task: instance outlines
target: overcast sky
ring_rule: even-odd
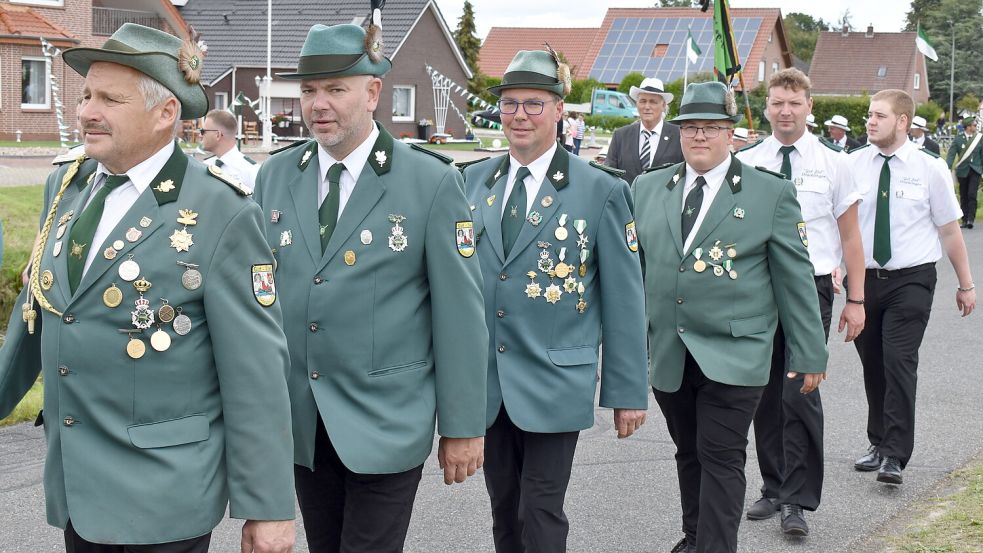
[[[474,7],[479,38],[484,39],[492,26],[528,27],[600,27],[608,7],[650,7],[656,4],[655,0],[484,0],[471,0]],[[905,14],[910,8],[911,0],[868,0],[860,2],[853,0],[730,0],[730,6],[736,8],[759,7],[780,7],[783,15],[792,12],[802,12],[835,24],[849,7],[853,27],[858,30],[865,29],[868,24],[873,24],[875,31],[894,32],[900,31],[905,22]],[[451,30],[456,27],[464,4],[464,0],[436,0]]]

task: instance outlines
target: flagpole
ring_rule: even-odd
[[[724,38],[733,44],[733,53],[738,66],[742,67],[738,72],[739,81],[741,86],[743,95],[745,100],[745,115],[747,119],[749,132],[754,131],[753,125],[753,121],[749,102],[748,91],[745,84],[743,73],[743,67],[741,66],[740,55],[733,37],[733,25],[730,11],[728,8],[725,12],[731,36]],[[726,0],[721,1],[725,1],[724,5],[726,8]]]
[[[950,74],[950,110],[949,116],[950,124],[954,123],[954,104],[953,100],[954,96],[954,61],[955,43],[954,22],[950,22],[951,34],[952,38],[951,45]]]

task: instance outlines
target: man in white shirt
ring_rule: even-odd
[[[776,73],[770,78],[765,113],[773,128],[771,136],[741,151],[737,157],[746,163],[782,173],[793,182],[809,236],[808,253],[812,262],[822,321],[827,340],[832,319],[833,285],[831,274],[845,257],[847,267],[855,282],[862,283],[864,274],[863,255],[857,216],[860,194],[847,172],[847,155],[838,147],[807,132],[807,117],[813,106],[810,79],[798,69],[790,68]],[[807,395],[798,393],[801,383],[785,377],[787,369],[785,336],[780,326],[775,341],[771,377],[755,415],[754,423],[759,466],[763,476],[762,497],[747,511],[748,520],[769,519],[781,508],[783,533],[801,536],[809,535],[802,509],[815,511],[820,502],[823,480],[823,411],[819,390]],[[859,290],[848,297],[839,322],[840,333],[847,327],[846,341],[851,341],[862,331],[864,323],[862,294]]]
[[[665,92],[662,80],[655,78],[645,78],[638,87],[632,86],[630,90],[630,96],[637,104],[640,120],[615,131],[612,137],[605,162],[609,166],[625,171],[625,180],[631,184],[636,177],[650,167],[655,167],[667,163],[677,163],[683,160],[680,143],[678,126],[665,121],[664,116],[667,106],[674,98],[672,93]]]
[[[918,352],[930,315],[937,277],[935,265],[945,251],[959,279],[955,303],[965,317],[975,309],[976,296],[965,244],[958,223],[961,212],[953,190],[949,170],[942,160],[926,150],[918,148],[906,138],[914,110],[913,98],[901,90],[884,90],[872,96],[867,123],[869,145],[858,149],[850,155],[850,172],[864,195],[859,214],[867,267],[864,294],[867,328],[854,342],[863,364],[868,408],[867,434],[871,444],[866,455],[855,461],[857,471],[878,471],[877,481],[896,485],[902,483],[902,471],[910,458],[914,447],[914,423]],[[851,274],[845,283],[852,296],[854,286]]]
[[[199,131],[202,137],[202,148],[214,155],[205,159],[204,163],[218,167],[223,172],[229,174],[236,179],[247,189],[251,191],[255,188],[255,179],[260,166],[257,162],[244,155],[236,146],[236,130],[237,124],[235,116],[224,110],[212,110],[205,116],[204,125]]]

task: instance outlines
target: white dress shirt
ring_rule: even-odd
[[[923,147],[926,138],[925,134],[923,134],[919,137],[911,136],[910,139],[912,143],[919,147]]]
[[[650,132],[651,135],[648,139],[650,148],[649,155],[648,166],[651,166],[653,160],[658,148],[664,125],[664,118],[660,118],[660,120],[653,130],[649,131],[644,125],[640,123],[639,128],[639,156],[640,156],[646,136],[645,136],[644,132]]]
[[[541,156],[526,166],[531,173],[523,181],[526,191],[526,203],[524,216],[531,210],[549,168],[557,147],[555,140],[553,145]],[[502,216],[504,216],[507,201],[514,187],[514,182],[518,169],[523,165],[510,154],[510,161],[506,187],[504,193],[505,201],[502,202]]]
[[[838,152],[822,144],[816,135],[805,133],[792,145],[796,148],[790,155],[793,182],[809,237],[808,252],[816,275],[827,275],[840,265],[842,258],[842,245],[839,233],[837,219],[855,203],[861,200],[861,194],[848,173],[849,155],[842,151]],[[761,142],[738,153],[737,157],[747,165],[760,166],[775,172],[780,172],[783,156],[779,149],[784,145],[772,135]]]
[[[83,270],[83,276],[97,255],[101,255],[104,249],[102,245],[129,210],[161,171],[173,153],[175,146],[174,141],[169,143],[150,157],[126,172],[130,180],[112,191],[106,197],[102,215],[93,237],[92,245],[88,250]],[[100,162],[93,180],[93,186],[83,208],[87,207],[110,173]]]
[[[939,260],[943,254],[937,228],[961,218],[962,213],[954,192],[951,175],[945,162],[905,140],[889,162],[891,174],[890,193],[890,214],[891,258],[883,268],[873,258],[873,241],[879,179],[884,160],[878,147],[874,145],[856,150],[849,155],[851,173],[863,197],[859,212],[866,267],[893,270],[911,267]]]
[[[229,174],[236,179],[247,189],[251,191],[254,189],[256,176],[261,164],[249,162],[238,148],[234,147],[221,156],[214,156],[203,160],[208,165],[215,165],[217,160],[221,160],[223,164],[220,168],[223,172]]]
[[[379,129],[373,123],[372,130],[368,137],[345,158],[339,161],[345,166],[339,181],[339,191],[340,189],[338,215],[339,219],[347,203],[353,192],[358,179],[367,162],[372,149],[379,135]],[[319,179],[318,190],[318,207],[322,204],[328,194],[329,186],[327,179],[327,173],[331,166],[338,162],[319,143],[318,148]]]
[[[710,207],[726,176],[731,163],[731,158],[729,155],[725,160],[715,167],[701,175],[691,166],[687,162],[685,182],[680,209],[680,215],[685,208],[686,197],[696,186],[697,177],[703,176],[707,184],[704,190],[700,211],[684,244],[684,253],[688,252]]]

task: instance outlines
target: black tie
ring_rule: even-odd
[[[703,190],[707,183],[702,175],[696,179],[694,188],[689,193],[686,198],[684,208],[681,215],[681,224],[683,244],[685,244],[697,218],[700,212],[704,195]]]
[[[791,152],[796,150],[795,146],[789,145],[781,146],[779,150],[783,157],[780,171],[788,180],[792,180],[792,173],[790,155]]]

